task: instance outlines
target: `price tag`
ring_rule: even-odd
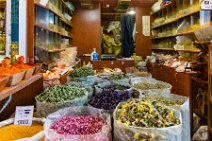
[[[204,10],[212,10],[212,0],[202,0],[201,5],[201,9]]]
[[[32,125],[32,121],[33,117],[34,106],[16,106],[16,110],[15,115],[14,125],[19,125],[30,126]]]

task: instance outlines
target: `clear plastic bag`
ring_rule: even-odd
[[[45,117],[50,114],[60,109],[65,107],[76,106],[83,106],[86,102],[87,104],[88,98],[88,93],[89,92],[85,91],[85,95],[83,97],[75,98],[75,99],[62,102],[53,103],[41,102],[37,100],[37,99],[36,97],[36,101],[37,115],[40,117]]]
[[[75,81],[72,81],[68,82],[68,84],[69,85],[81,88],[85,88],[86,89],[88,93],[88,97],[89,99],[93,96],[94,90],[95,89],[91,86],[88,86],[84,85],[80,82]]]
[[[113,114],[114,122],[114,141],[140,141],[144,140],[161,141],[181,141],[182,124],[165,128],[144,128],[140,127],[128,126],[127,125],[116,120],[116,111],[122,103],[120,103]],[[180,119],[180,123],[182,123],[181,113],[180,112],[170,108],[166,107],[174,112],[176,117],[179,119]]]
[[[78,77],[70,78],[70,81],[76,81],[80,82],[85,86],[93,86],[97,81],[97,77],[95,74],[94,76],[80,77],[76,78]]]
[[[159,81],[155,79],[136,79],[138,80],[134,80],[133,83],[131,80],[131,86],[132,84],[133,89],[139,91],[141,97],[147,95],[152,94],[167,95],[171,94],[171,92],[172,86],[168,83],[161,81]],[[134,87],[133,86],[135,84],[140,82],[148,83],[152,84],[157,83],[162,83],[168,86],[168,88],[154,89],[138,89]]]
[[[106,82],[104,83],[99,83],[99,84],[94,86],[95,90],[95,94],[102,92],[103,89],[107,89],[105,88],[108,87],[112,85],[119,85],[129,87],[129,89],[121,90],[114,90],[119,92],[123,92],[127,91],[130,95],[132,93],[132,89],[129,84],[123,84],[125,85],[121,84],[111,84],[110,82]]]
[[[206,126],[201,126],[193,136],[192,140],[195,141],[204,141],[208,140],[208,127]]]
[[[77,107],[71,107],[62,109],[52,114],[51,114],[47,117],[47,121],[44,126],[45,134],[45,141],[110,141],[112,140],[111,133],[111,122],[110,115],[105,113],[102,113],[102,111],[95,108],[84,106],[81,106]],[[64,116],[80,116],[83,115],[89,115],[98,116],[102,118],[107,124],[103,126],[101,131],[95,134],[83,135],[62,135],[55,132],[54,130],[50,129],[51,125],[57,120]]]
[[[173,101],[173,102],[178,100],[182,100],[184,103],[181,105],[176,105],[178,104],[171,106],[165,105],[172,108],[180,112],[181,112],[182,120],[182,141],[188,141],[192,140],[190,138],[190,117],[189,102],[189,98],[187,97],[171,94],[167,95],[160,95],[159,97],[161,96]],[[158,96],[159,95],[154,93],[152,94],[147,95],[149,96],[154,100],[155,98],[156,100]],[[161,104],[163,104],[162,102]]]

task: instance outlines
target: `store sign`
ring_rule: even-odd
[[[202,0],[201,5],[201,9],[204,10],[212,10],[212,0]]]
[[[19,125],[30,126],[32,125],[32,121],[33,117],[34,106],[16,106],[15,116],[14,125]]]

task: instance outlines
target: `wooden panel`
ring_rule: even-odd
[[[33,64],[34,62],[34,0],[27,0],[27,53],[28,63],[29,63]]]
[[[149,15],[150,15],[150,7],[145,8],[139,7],[134,8],[136,9],[136,26],[138,34],[137,32],[136,37],[136,54],[141,56],[144,57],[145,57],[151,54],[151,50],[152,46],[151,38],[149,37],[147,37],[142,34],[142,16]]]
[[[15,108],[16,106],[20,106],[35,105],[35,96],[39,94],[43,91],[43,80],[41,76],[40,79],[39,79],[26,87],[20,90],[13,95],[12,100],[5,110],[0,114],[0,121],[4,120],[10,117],[11,114],[15,112]],[[1,102],[0,100],[0,107],[2,107],[6,100],[2,100]]]
[[[191,93],[191,75],[186,73],[178,73],[172,68],[161,65],[155,64],[148,64],[148,71],[152,74],[153,78],[169,83],[173,86],[171,91],[172,93],[184,96],[188,96],[189,97]]]
[[[104,67],[112,68],[112,69],[116,68],[120,68],[124,73],[126,71],[124,70],[128,67],[130,67],[134,66],[134,61],[132,60],[116,60],[112,61],[95,61],[91,62],[93,63],[93,68],[97,70],[100,70]]]
[[[77,47],[78,51],[78,55],[81,56],[84,54],[90,54],[93,50],[93,48],[96,48],[97,51],[100,55],[100,29],[101,23],[100,10],[100,6],[97,2],[95,5],[94,3],[94,9],[82,9],[79,4],[75,4],[76,8],[76,12],[74,14],[72,22],[73,24],[72,32],[74,36],[74,38],[71,43],[72,45]]]

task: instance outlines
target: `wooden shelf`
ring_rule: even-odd
[[[63,1],[65,0],[61,0],[62,2],[71,13],[71,15],[73,15],[73,11],[70,9],[69,8],[65,2]]]
[[[50,53],[53,53],[65,51],[65,49],[56,49],[50,50],[40,47],[35,46],[35,48],[37,48]]]
[[[16,93],[22,89],[28,86],[39,79],[43,78],[42,77],[42,75],[40,74],[38,74],[33,76],[27,80],[24,80],[17,85],[12,87],[8,87],[4,88],[1,92],[0,90],[0,101],[5,99],[10,96]]]
[[[181,49],[183,50],[177,49],[179,50],[174,50],[176,51],[187,52],[191,52],[198,53],[202,51],[200,50],[193,50]]]
[[[188,50],[184,49],[182,50],[176,50],[172,48],[152,48],[152,50],[164,50],[171,51],[175,51],[188,52],[194,52],[197,53],[202,51],[199,50]]]
[[[212,133],[212,128],[210,127],[208,127],[208,129],[210,133],[211,135]]]
[[[156,39],[167,38],[172,37],[176,37],[178,35],[176,34],[174,35],[170,35],[158,37],[151,38],[152,40]]]
[[[209,104],[212,104],[212,98],[209,98],[208,100]]]
[[[202,84],[208,84],[208,81],[206,81],[196,77],[192,77],[192,80]]]
[[[195,108],[193,110],[194,113],[198,115],[198,116],[202,118],[207,119],[207,116],[202,113],[201,112],[199,109]]]
[[[172,5],[172,3],[170,4],[165,6],[156,11],[151,13],[151,15],[153,15],[159,12],[168,7]]]
[[[191,31],[184,32],[180,32],[176,34],[172,35],[163,36],[161,37],[157,37],[151,38],[152,40],[165,38],[174,37],[182,35],[193,34],[194,34],[195,31],[198,31],[196,30],[189,30]],[[201,44],[211,43],[209,41],[208,42],[204,42]]]
[[[72,36],[66,35],[58,31],[52,29],[44,25],[39,24],[35,24],[35,26],[45,30],[47,30],[51,32],[55,33],[68,38],[74,38]]]
[[[212,75],[212,70],[208,70],[209,75]]]
[[[198,12],[200,12],[200,9],[193,11],[189,13],[182,15],[181,15],[174,19],[167,22],[165,22],[159,25],[153,26],[152,25],[152,29],[153,29],[166,25],[177,21],[182,18],[189,16]]]
[[[152,50],[163,50],[172,51],[176,51],[172,48],[152,48]]]
[[[71,27],[72,27],[72,26],[71,22],[66,19],[65,18],[62,14],[47,6],[43,6],[43,5],[37,2],[35,2],[35,6],[36,5],[42,8],[46,9],[50,11],[59,17],[60,17],[61,21],[62,21]]]

